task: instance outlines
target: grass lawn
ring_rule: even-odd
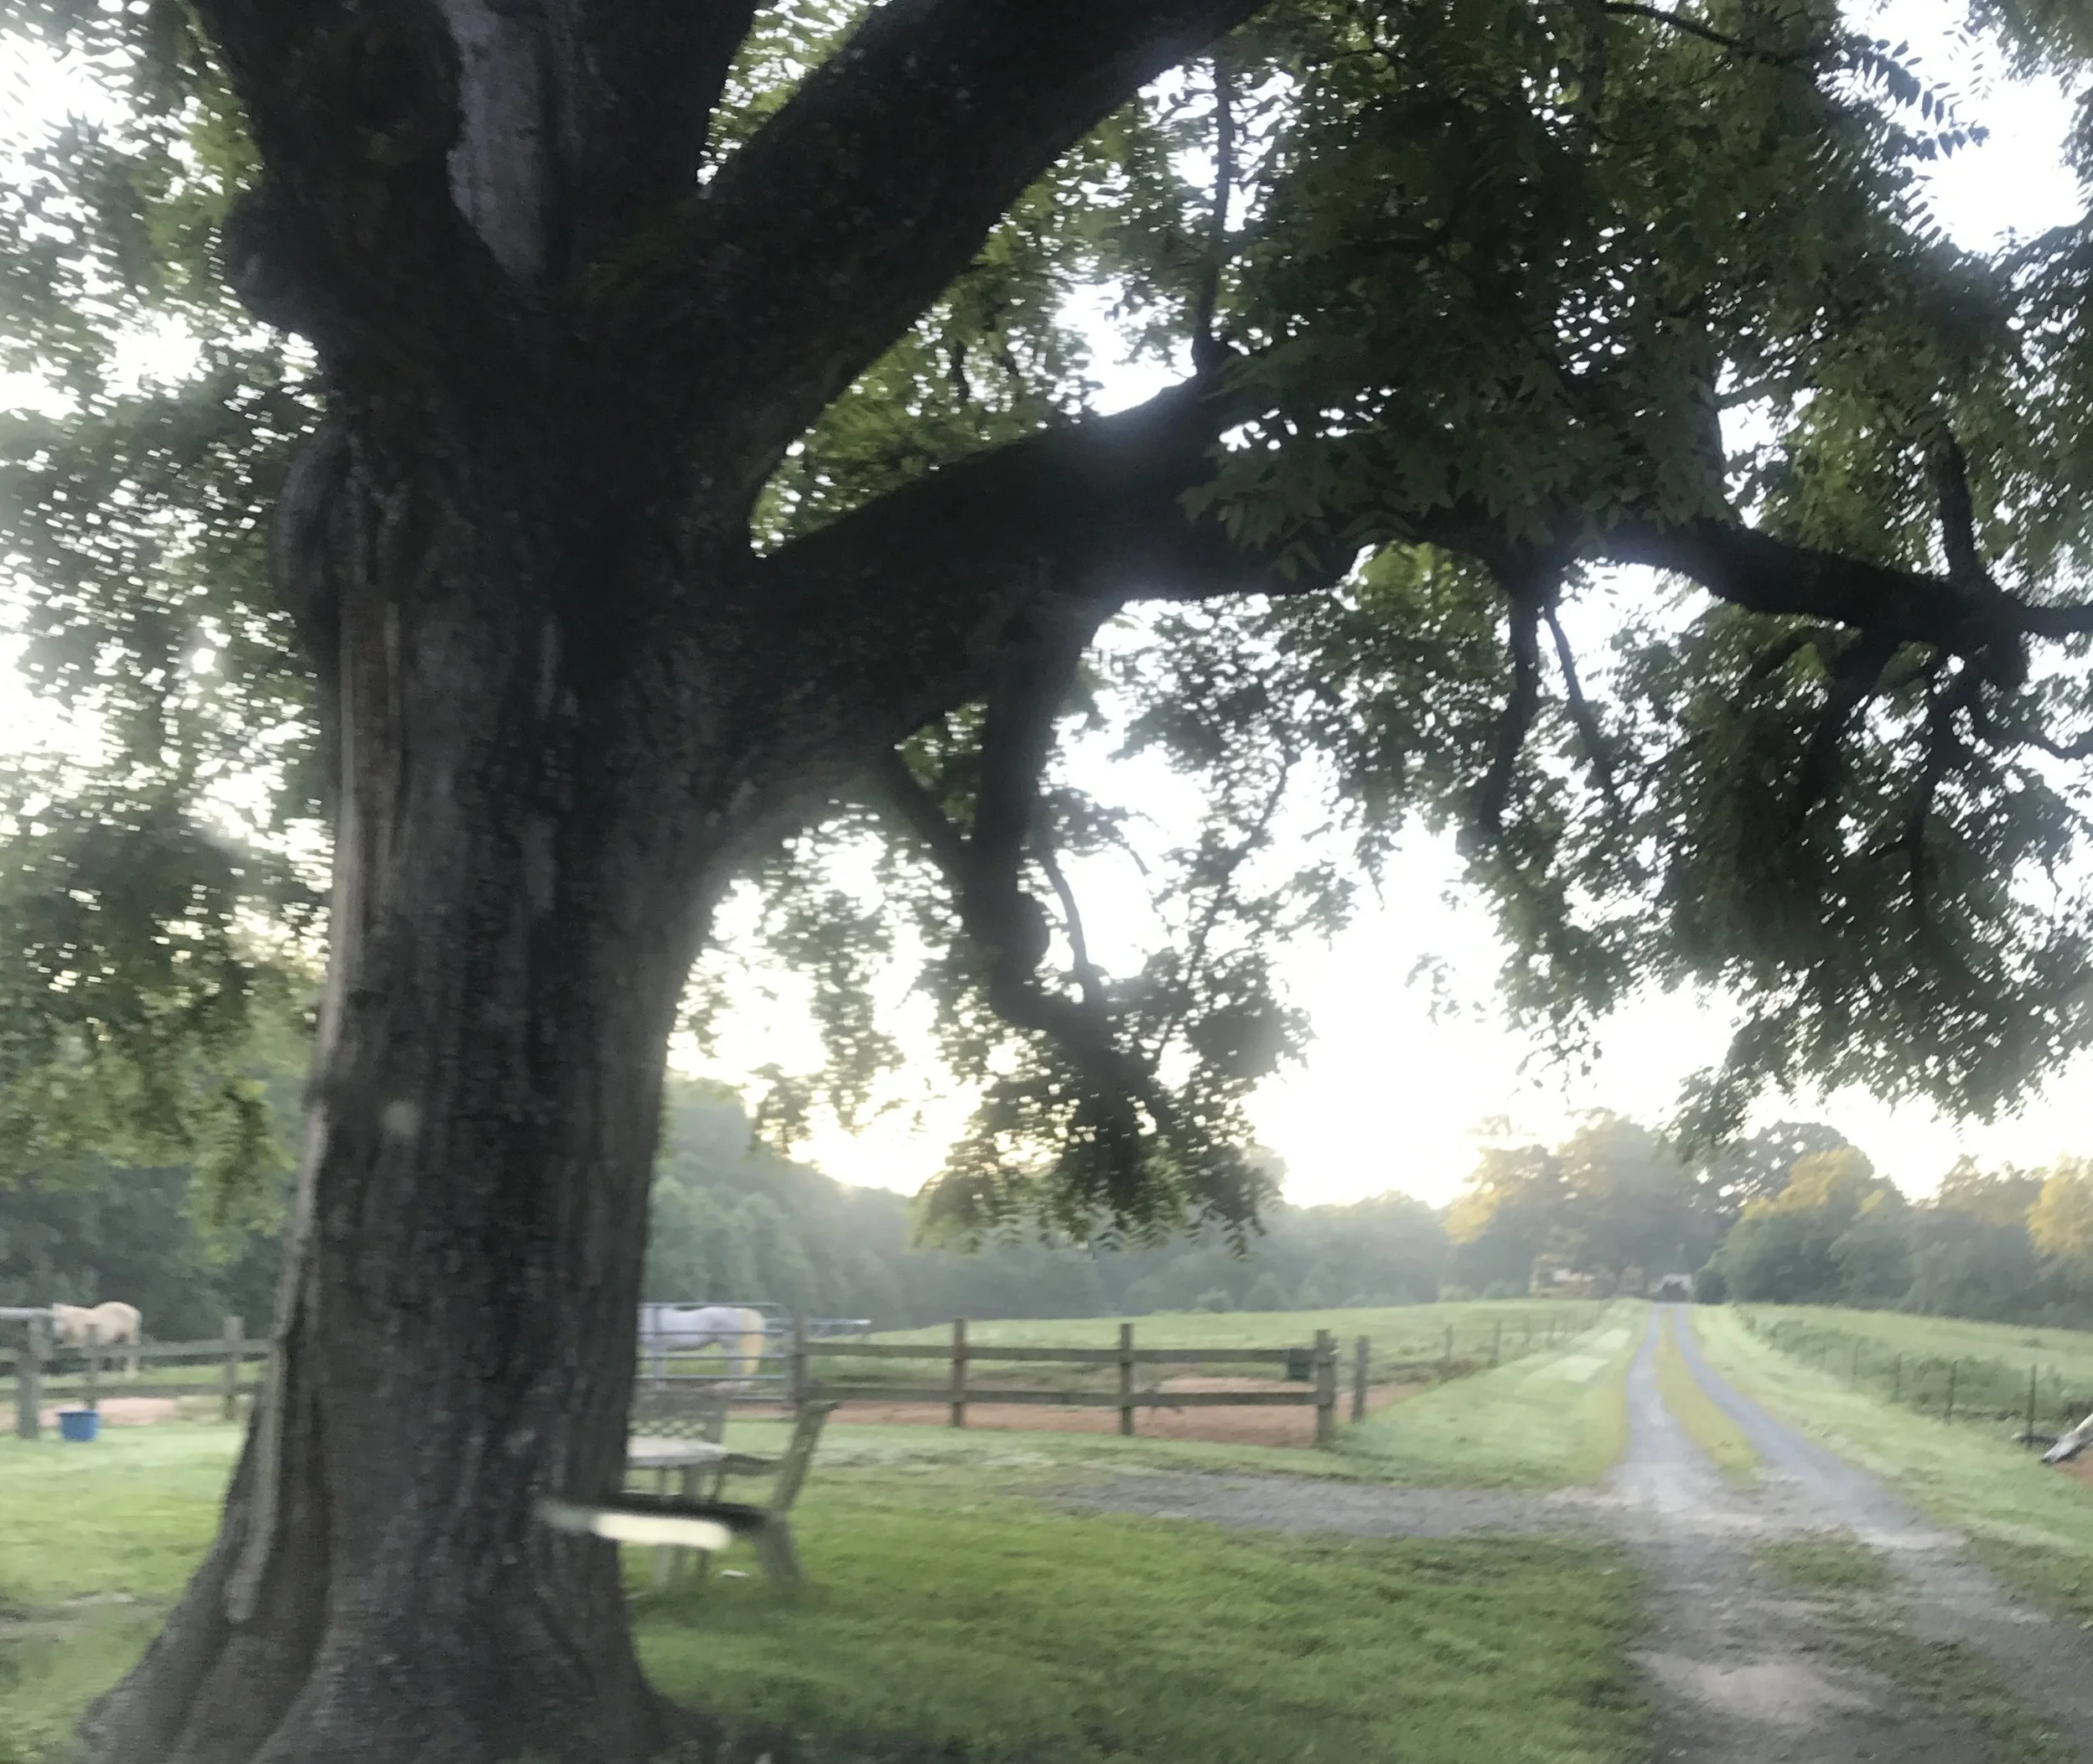
[[[1338,1456],[1361,1461],[1376,1478],[1403,1484],[1538,1488],[1594,1482],[1618,1460],[1625,1438],[1624,1374],[1641,1332],[1645,1307],[1640,1301],[1618,1301],[1593,1320],[1597,1326],[1567,1345],[1434,1388],[1340,1432]]]
[[[2012,1442],[2000,1429],[1944,1425],[1940,1420],[1849,1386],[1837,1371],[1826,1371],[1781,1351],[1748,1330],[1727,1307],[1700,1306],[1691,1317],[1710,1363],[1771,1410],[1899,1487],[1940,1521],[1967,1534],[1993,1569],[2033,1595],[2093,1620],[2093,1487],[2039,1462],[2037,1455]]]
[[[51,1435],[35,1443],[0,1438],[0,1764],[41,1764],[44,1756],[65,1757],[64,1740],[78,1710],[141,1653],[212,1537],[240,1436],[231,1425],[170,1424],[109,1430],[92,1446],[67,1446]]]
[[[781,1601],[758,1576],[652,1592],[644,1552],[628,1560],[640,1646],[663,1689],[735,1720],[785,1725],[818,1742],[920,1755],[933,1743],[974,1764],[1139,1758],[1146,1764],[1261,1764],[1276,1758],[1402,1760],[1404,1764],[1625,1764],[1647,1758],[1647,1720],[1626,1655],[1638,1627],[1639,1587],[1623,1555],[1604,1544],[1504,1538],[1447,1542],[1261,1538],[1188,1522],[1060,1513],[1050,1503],[1054,1487],[1146,1465],[1363,1470],[1350,1456],[1189,1446],[1174,1441],[867,1426],[832,1431],[795,1524],[814,1584],[798,1599]],[[0,1764],[60,1759],[76,1711],[137,1656],[209,1539],[238,1438],[231,1427],[171,1425],[109,1430],[92,1446],[0,1441]],[[1490,1392],[1511,1367],[1434,1393]],[[759,1446],[775,1424],[736,1424],[734,1442]]]
[[[1519,1539],[1449,1542],[1270,1539],[1184,1522],[1065,1516],[1012,1496],[981,1494],[948,1472],[904,1486],[872,1473],[844,1472],[811,1486],[796,1530],[818,1586],[788,1603],[755,1578],[640,1597],[638,1629],[650,1672],[664,1689],[730,1717],[883,1752],[1042,1764],[1137,1757],[1148,1764],[1268,1764],[1284,1758],[1441,1764],[1645,1759],[1647,1719],[1625,1653],[1639,1627],[1637,1583],[1620,1553],[1604,1546]]]

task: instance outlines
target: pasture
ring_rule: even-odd
[[[1982,1358],[2013,1361],[2024,1366],[2031,1359],[2056,1368],[2089,1389],[2093,1389],[2093,1332],[2046,1326],[1988,1322],[1959,1318],[1825,1306],[1753,1306],[1725,1307],[1764,1326],[1782,1322],[1859,1339],[1889,1353],[1902,1352],[1913,1358]]]
[[[863,1425],[830,1430],[794,1523],[814,1583],[799,1598],[781,1599],[758,1576],[651,1590],[641,1552],[627,1563],[637,1631],[650,1670],[666,1690],[738,1722],[789,1726],[831,1756],[1070,1764],[1137,1756],[1147,1764],[1262,1764],[1274,1757],[1402,1760],[1404,1764],[1623,1764],[1648,1757],[1648,1716],[1630,1660],[1642,1601],[1635,1573],[1617,1545],[1574,1537],[1387,1538],[1262,1535],[1188,1521],[1070,1510],[1070,1492],[1115,1478],[1187,1470],[1284,1472],[1310,1503],[1320,1483],[1406,1481],[1541,1487],[1603,1472],[1619,1441],[1619,1379],[1640,1306],[1552,1351],[1438,1385],[1353,1429],[1327,1454],[1117,1437]],[[137,1654],[209,1539],[238,1436],[231,1426],[174,1424],[109,1432],[91,1446],[0,1441],[0,1764],[61,1761],[77,1709]],[[736,1420],[729,1442],[761,1451],[776,1443],[780,1423]]]
[[[2032,1372],[2037,1429],[2056,1433],[2093,1409],[2093,1333],[2075,1330],[1826,1306],[1753,1306],[1736,1307],[1738,1319],[1795,1357],[1842,1374],[1849,1384],[1920,1410],[1949,1415],[1951,1368],[1954,1374],[1953,1410],[1965,1420],[2026,1420]]]
[[[1622,1381],[1642,1325],[1644,1306],[1633,1301],[1588,1308],[1588,1329],[1561,1348],[1508,1361],[1498,1368],[1438,1384],[1340,1432],[1337,1456],[1357,1462],[1376,1478],[1403,1485],[1540,1489],[1597,1481],[1619,1456],[1625,1423]]]

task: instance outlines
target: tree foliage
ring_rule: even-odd
[[[1990,1113],[2088,1039],[2084,753],[2093,740],[2092,614],[2072,592],[2088,553],[2088,235],[2075,225],[1985,257],[1946,240],[1925,206],[1920,173],[1976,137],[1950,99],[1826,0],[1718,0],[1675,9],[1563,0],[1280,0],[1062,151],[768,473],[750,529],[784,595],[857,556],[867,575],[1059,566],[1080,546],[1089,582],[963,692],[747,858],[769,953],[814,975],[827,1070],[780,1075],[765,1116],[786,1127],[819,1097],[849,1117],[904,1050],[866,1001],[894,925],[920,936],[942,1057],[982,1097],[927,1214],[962,1237],[1036,1218],[1078,1234],[1251,1221],[1271,1195],[1242,1152],[1245,1097],[1303,1037],[1272,976],[1277,947],[1339,922],[1410,828],[1464,828],[1471,881],[1496,908],[1512,1008],[1567,1048],[1636,985],[1705,985],[1739,1001],[1746,1025],[1690,1100],[1703,1135],[1733,1130],[1764,1089],[1845,1081]],[[98,760],[6,779],[11,940],[0,992],[8,1168],[81,1141],[77,1071],[114,1118],[193,1144],[253,1119],[228,1079],[258,1025],[264,953],[308,930],[326,787],[312,657],[267,578],[268,532],[327,385],[310,347],[336,321],[282,303],[267,273],[278,210],[224,51],[186,8],[8,0],[0,24],[75,70],[79,113],[19,143],[0,201],[0,338],[43,396],[0,426],[0,555],[15,577],[30,680],[94,720]],[[1091,799],[1069,774],[1070,742],[1106,727],[1192,780],[1210,809],[1151,870],[1165,938],[1128,973],[1104,972],[1081,935],[1083,861],[1127,841],[1126,806]],[[834,71],[868,8],[795,0],[754,9],[714,109],[697,198],[753,165],[809,70]],[[1103,297],[1131,345],[1185,376],[1153,406],[1106,418],[1076,303]],[[658,289],[678,219],[579,241],[573,301]],[[2029,66],[2077,70],[2090,48],[2075,8],[1982,6],[1970,16]],[[1274,828],[1307,803],[1324,834],[1304,863],[1277,866]],[[176,345],[145,380],[127,367],[147,336]],[[1123,640],[1100,659],[1099,631],[1149,601]],[[229,801],[251,816],[242,850],[228,850]],[[1625,565],[1659,571],[1657,589],[1619,587]],[[402,23],[402,78],[428,47]],[[443,145],[401,136],[402,165]]]

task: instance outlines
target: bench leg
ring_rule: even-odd
[[[781,1518],[771,1518],[756,1534],[754,1540],[760,1560],[771,1580],[780,1586],[795,1585],[802,1575],[788,1522]]]
[[[695,1502],[700,1494],[701,1471],[697,1466],[686,1466],[681,1471],[680,1479],[681,1496],[687,1502]],[[701,1580],[705,1578],[710,1553],[700,1550],[679,1551],[679,1569],[694,1564],[694,1577]]]
[[[660,1588],[666,1585],[670,1578],[672,1551],[669,1546],[662,1545],[655,1549],[652,1581],[654,1587]],[[666,1494],[669,1472],[665,1469],[655,1472],[655,1491],[657,1494]]]

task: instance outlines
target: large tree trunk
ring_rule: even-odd
[[[647,1197],[666,1044],[718,865],[725,817],[707,805],[711,785],[746,767],[707,765],[695,652],[589,629],[588,610],[630,576],[624,554],[579,545],[568,522],[542,526],[532,511],[583,503],[579,475],[558,484],[510,462],[422,458],[387,471],[364,439],[336,456],[321,623],[339,643],[340,763],[331,957],[302,1177],[271,1369],[214,1551],[145,1662],[91,1714],[87,1732],[110,1764],[487,1764],[531,1758],[608,1764],[653,1756],[667,1735],[629,1643],[614,1547],[536,1523],[536,1495],[607,1492],[621,1478]]]
[[[630,1648],[612,1548],[536,1525],[536,1496],[604,1494],[619,1478],[665,1042],[713,892],[746,842],[1003,675],[1043,629],[1096,623],[1139,577],[1187,563],[1241,572],[1219,536],[1194,541],[1177,499],[1211,433],[1201,400],[1166,400],[1075,442],[1047,434],[759,559],[749,515],[779,458],[951,282],[1028,184],[1144,81],[1256,8],[1259,0],[920,0],[882,7],[746,142],[706,168],[708,118],[756,9],[748,0],[530,7],[482,0],[402,7],[199,0],[196,9],[244,110],[263,169],[229,218],[220,255],[251,308],[313,342],[337,408],[286,487],[280,555],[337,750],[335,880],[329,982],[272,1369],[213,1552],[152,1652],[87,1723],[106,1764],[629,1764],[667,1736]]]

